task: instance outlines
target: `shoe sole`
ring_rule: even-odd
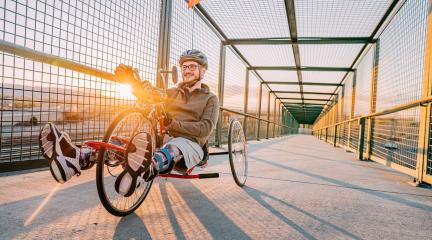
[[[52,159],[54,155],[55,150],[54,149],[54,144],[55,136],[52,128],[51,123],[49,123],[44,126],[41,130],[39,136],[39,145],[43,156],[48,160]]]
[[[70,170],[67,166],[65,160],[61,161],[57,160],[59,156],[57,152],[56,143],[59,138],[60,133],[58,129],[55,127],[53,123],[47,123],[41,131],[39,139],[40,148],[43,156],[49,161],[50,171],[54,179],[59,183],[63,183],[67,180],[66,175],[65,169],[67,170],[68,175],[70,175]],[[42,134],[46,134],[47,135],[42,137]],[[43,138],[47,140],[43,142]],[[47,151],[49,154],[48,156]]]
[[[151,138],[149,134],[145,133],[146,134],[145,138],[135,138],[140,134],[144,133],[137,133],[131,141],[127,147],[127,152],[126,156],[127,162],[126,166],[122,172],[120,173],[115,182],[115,188],[116,192],[125,197],[128,197],[133,194],[133,193],[140,183],[137,179],[142,177],[148,167],[149,166],[145,166],[146,159],[151,158],[151,151],[148,149],[151,144]],[[126,191],[121,191],[121,186],[120,186],[123,181],[130,181],[130,183]],[[142,144],[139,144],[140,141],[147,142],[146,148],[142,147],[138,147]],[[143,159],[140,161],[138,160]]]

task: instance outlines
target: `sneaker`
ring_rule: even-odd
[[[44,157],[49,161],[49,165],[51,173],[55,180],[60,183],[63,183],[67,181],[75,175],[80,175],[80,167],[79,163],[80,149],[73,144],[68,134],[63,132],[60,132],[57,128],[53,123],[47,123],[42,129],[40,133],[39,140],[40,149]]]
[[[151,171],[150,169],[153,169],[152,164],[151,158],[152,154],[152,149],[151,138],[150,134],[144,132],[140,132],[135,135],[127,146],[126,149],[126,158],[127,160],[124,168],[117,178],[115,182],[115,190],[121,195],[128,197],[133,194],[135,190],[139,185],[141,179],[148,179],[144,177],[145,173]]]

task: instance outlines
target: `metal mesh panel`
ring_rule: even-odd
[[[257,116],[258,112],[258,107],[259,101],[258,103],[259,90],[260,80],[252,73],[250,73],[249,76],[249,80],[248,99],[248,111],[247,113],[251,115]]]
[[[247,125],[246,134],[247,140],[255,140],[256,138],[256,134],[258,121],[255,119],[251,118],[247,118]]]
[[[201,1],[203,6],[221,28],[227,34],[228,38],[247,38],[278,37],[289,37],[289,31],[284,1],[280,0],[274,1],[260,1],[250,0],[228,1],[212,1]]]
[[[285,91],[296,92],[300,92],[300,90],[299,85],[295,85],[277,84],[268,84],[270,87],[272,91]],[[279,96],[282,96],[287,93],[275,93]]]
[[[353,90],[352,92],[353,80],[353,73],[349,74],[347,80],[345,81],[344,88],[344,110],[343,108],[344,116],[344,120],[346,120],[350,119],[352,100],[352,96]]]
[[[356,92],[355,101],[354,116],[356,117],[362,115],[366,115],[370,113],[371,89],[372,72],[373,68],[372,64],[373,62],[373,48],[371,48],[363,58],[357,68],[356,85]]]
[[[270,124],[269,125],[269,131],[268,136],[270,137],[274,137],[273,134],[274,125],[273,122],[275,121],[275,106],[278,107],[275,104],[276,99],[275,98],[274,94],[271,94],[270,101],[270,108],[269,112],[270,116],[269,120],[273,123]]]
[[[349,123],[345,123],[343,124],[342,135],[342,145],[344,146],[348,146],[348,133]]]
[[[428,1],[407,1],[380,37],[379,52],[379,70],[377,84],[377,96],[376,100],[377,112],[394,106],[416,100],[420,98],[424,71],[423,67],[425,44],[426,22],[428,10]],[[373,126],[372,149],[372,154],[377,157],[412,169],[416,168],[418,135],[419,109],[412,109],[385,116],[376,119]]]
[[[303,85],[303,91],[306,92],[333,92],[335,91],[336,87],[332,86],[319,86]]]
[[[2,26],[0,33],[1,39],[25,47],[64,58],[110,72],[121,62],[138,68],[143,79],[155,80],[155,70],[158,41],[160,4],[140,2],[128,4],[116,1],[74,1],[73,3],[56,1],[29,1],[24,3],[13,1],[6,1],[0,7]],[[37,141],[40,129],[48,121],[57,123],[59,129],[69,133],[73,141],[77,143],[91,139],[100,139],[112,118],[120,111],[134,103],[134,98],[126,87],[87,75],[40,63],[1,52],[0,56],[1,92],[1,123],[0,162],[5,162],[40,159]]]
[[[353,75],[354,74],[350,73],[344,85],[344,103],[343,116],[343,120],[347,120],[350,119],[351,110],[352,98],[352,93]],[[343,140],[342,142],[344,146],[348,146],[349,128],[350,127],[349,123],[345,123],[343,127]]]
[[[421,96],[421,90],[424,72],[423,69],[425,45],[426,21],[428,9],[428,1],[407,1],[390,23],[380,37],[379,60],[379,70],[377,84],[377,98],[376,102],[377,112],[401,104],[419,99]]]
[[[226,111],[222,111],[222,122],[221,139],[221,143],[223,144],[227,144],[228,142],[228,137],[230,121],[233,119],[238,119],[241,123],[243,127],[244,123],[244,116],[233,113]]]
[[[418,142],[419,122],[419,109],[415,108],[399,112],[376,118],[374,124],[372,131],[371,148],[371,154],[384,160],[398,164],[406,167],[412,169],[416,168]]]
[[[201,19],[196,13],[194,17],[193,11],[187,8],[187,4],[183,1],[173,1],[172,18],[170,40],[170,65],[177,65],[179,57],[184,50],[195,48],[205,53],[208,59],[208,68],[203,82],[208,85],[213,93],[217,93],[219,74],[219,59],[221,42],[219,38]],[[192,42],[192,36],[193,38],[193,45]],[[242,78],[244,80],[244,74]]]
[[[342,93],[343,89],[344,88],[339,88],[338,93],[338,115],[337,122],[340,122],[344,120],[344,110],[346,110],[342,107],[344,107],[342,101],[343,91]]]
[[[301,98],[301,94],[297,93],[276,93],[276,95],[280,98]]]
[[[288,71],[270,70],[260,70],[262,71],[257,71],[259,75],[263,78],[264,81],[268,81],[287,82],[298,82],[297,72],[295,71]]]
[[[330,83],[340,83],[345,75],[345,72],[333,72],[313,71],[302,71],[302,78],[303,82],[311,82]]]
[[[365,1],[347,0],[329,0],[325,1],[319,0],[310,0],[306,1],[300,0],[295,0],[298,33],[300,37],[339,37],[370,36],[377,23],[383,15],[391,2],[390,0],[369,0]]]
[[[262,89],[261,108],[261,119],[263,119],[267,120],[267,117],[269,113],[268,110],[268,91],[267,87],[263,86]],[[260,126],[260,138],[264,138],[266,137],[267,127],[267,122],[261,121]]]
[[[426,174],[431,175],[432,175],[432,113],[431,115],[431,119],[429,129],[429,137],[427,159],[426,170]]]
[[[358,150],[359,131],[359,126],[358,121],[352,121],[350,127],[350,145],[349,147],[355,150]]]
[[[224,107],[229,108],[227,109],[243,112],[244,110],[244,95],[245,87],[246,67],[240,59],[229,49],[227,49],[226,54],[226,65],[225,69],[224,90]]]
[[[304,98],[307,99],[315,99],[330,100],[330,96],[332,95],[315,94],[303,94]]]
[[[143,79],[155,80],[155,73],[154,64],[157,53],[156,49],[158,41],[160,4],[156,3],[139,3],[128,4],[116,1],[94,1],[90,2],[77,0],[72,2],[48,1],[5,1],[5,5],[0,6],[1,17],[5,27],[0,29],[1,39],[22,46],[46,53],[58,56],[110,72],[120,63],[131,65],[140,69]]]
[[[354,60],[357,55],[360,51],[363,46],[362,44],[351,44],[339,45],[335,44],[327,45],[316,45],[306,44],[304,45],[299,45],[301,56],[302,65],[307,66],[332,67],[350,67]]]
[[[235,47],[237,47],[241,53],[252,66],[295,66],[292,48],[290,45],[240,45]]]

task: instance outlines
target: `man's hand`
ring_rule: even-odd
[[[115,75],[119,83],[126,84],[128,84],[132,86],[132,93],[136,96],[142,96],[147,94],[155,88],[152,85],[149,81],[143,81],[141,82],[138,69],[134,69],[130,66],[124,65],[125,64],[120,64],[116,69],[115,71]]]
[[[139,84],[141,83],[139,75],[138,69],[134,69],[130,66],[124,65],[125,64],[121,64],[116,68],[115,73],[115,75],[119,83],[123,83],[130,84],[134,87]]]

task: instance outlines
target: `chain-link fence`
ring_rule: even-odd
[[[431,146],[429,137],[431,128],[429,119],[431,87],[428,79],[429,65],[430,44],[427,37],[429,26],[427,22],[430,5],[427,1],[406,1],[399,5],[385,27],[374,39],[373,43],[365,46],[365,50],[354,67],[354,72],[345,78],[344,85],[339,92],[344,91],[343,103],[340,107],[343,111],[336,121],[325,122],[326,117],[330,112],[321,115],[315,124],[316,136],[324,130],[336,126],[342,128],[342,141],[340,145],[358,153],[361,158],[371,159],[395,168],[423,181],[431,182]]]
[[[54,122],[60,130],[68,133],[74,143],[80,144],[88,140],[100,140],[112,119],[121,111],[134,105],[136,99],[128,86],[115,83],[104,77],[112,73],[116,66],[122,63],[139,69],[140,77],[156,85],[160,66],[168,68],[177,64],[178,59],[183,50],[195,48],[205,52],[209,61],[209,67],[203,82],[209,86],[211,91],[223,99],[221,114],[221,135],[219,140],[215,130],[209,138],[210,145],[222,144],[226,142],[229,120],[234,117],[239,118],[244,123],[245,114],[249,114],[245,128],[249,140],[257,139],[259,127],[261,138],[278,136],[282,134],[291,134],[297,132],[298,124],[288,113],[276,115],[276,97],[271,93],[271,102],[268,102],[268,89],[263,87],[261,110],[261,121],[258,120],[258,104],[259,86],[263,80],[255,71],[249,71],[250,66],[236,47],[225,47],[224,56],[220,56],[224,41],[236,36],[229,23],[217,21],[212,23],[206,11],[198,8],[188,9],[186,2],[174,0],[148,1],[87,1],[83,0],[69,1],[22,1],[2,0],[0,4],[0,38],[2,50],[0,54],[1,99],[0,104],[1,135],[0,148],[0,171],[15,170],[29,166],[46,165],[39,151],[38,140],[40,128],[47,122]],[[61,65],[62,62],[74,63],[79,68],[92,69],[98,73],[85,72],[70,66]],[[213,6],[202,4],[218,20],[218,13],[212,12]],[[271,127],[267,130],[267,116],[271,117]],[[12,45],[13,51],[4,50]],[[247,71],[250,79],[246,86]],[[169,78],[169,86],[174,87]],[[216,25],[221,24],[223,31]],[[23,55],[23,51],[32,53]],[[244,98],[246,90],[249,96]],[[278,126],[279,123],[287,126]]]

